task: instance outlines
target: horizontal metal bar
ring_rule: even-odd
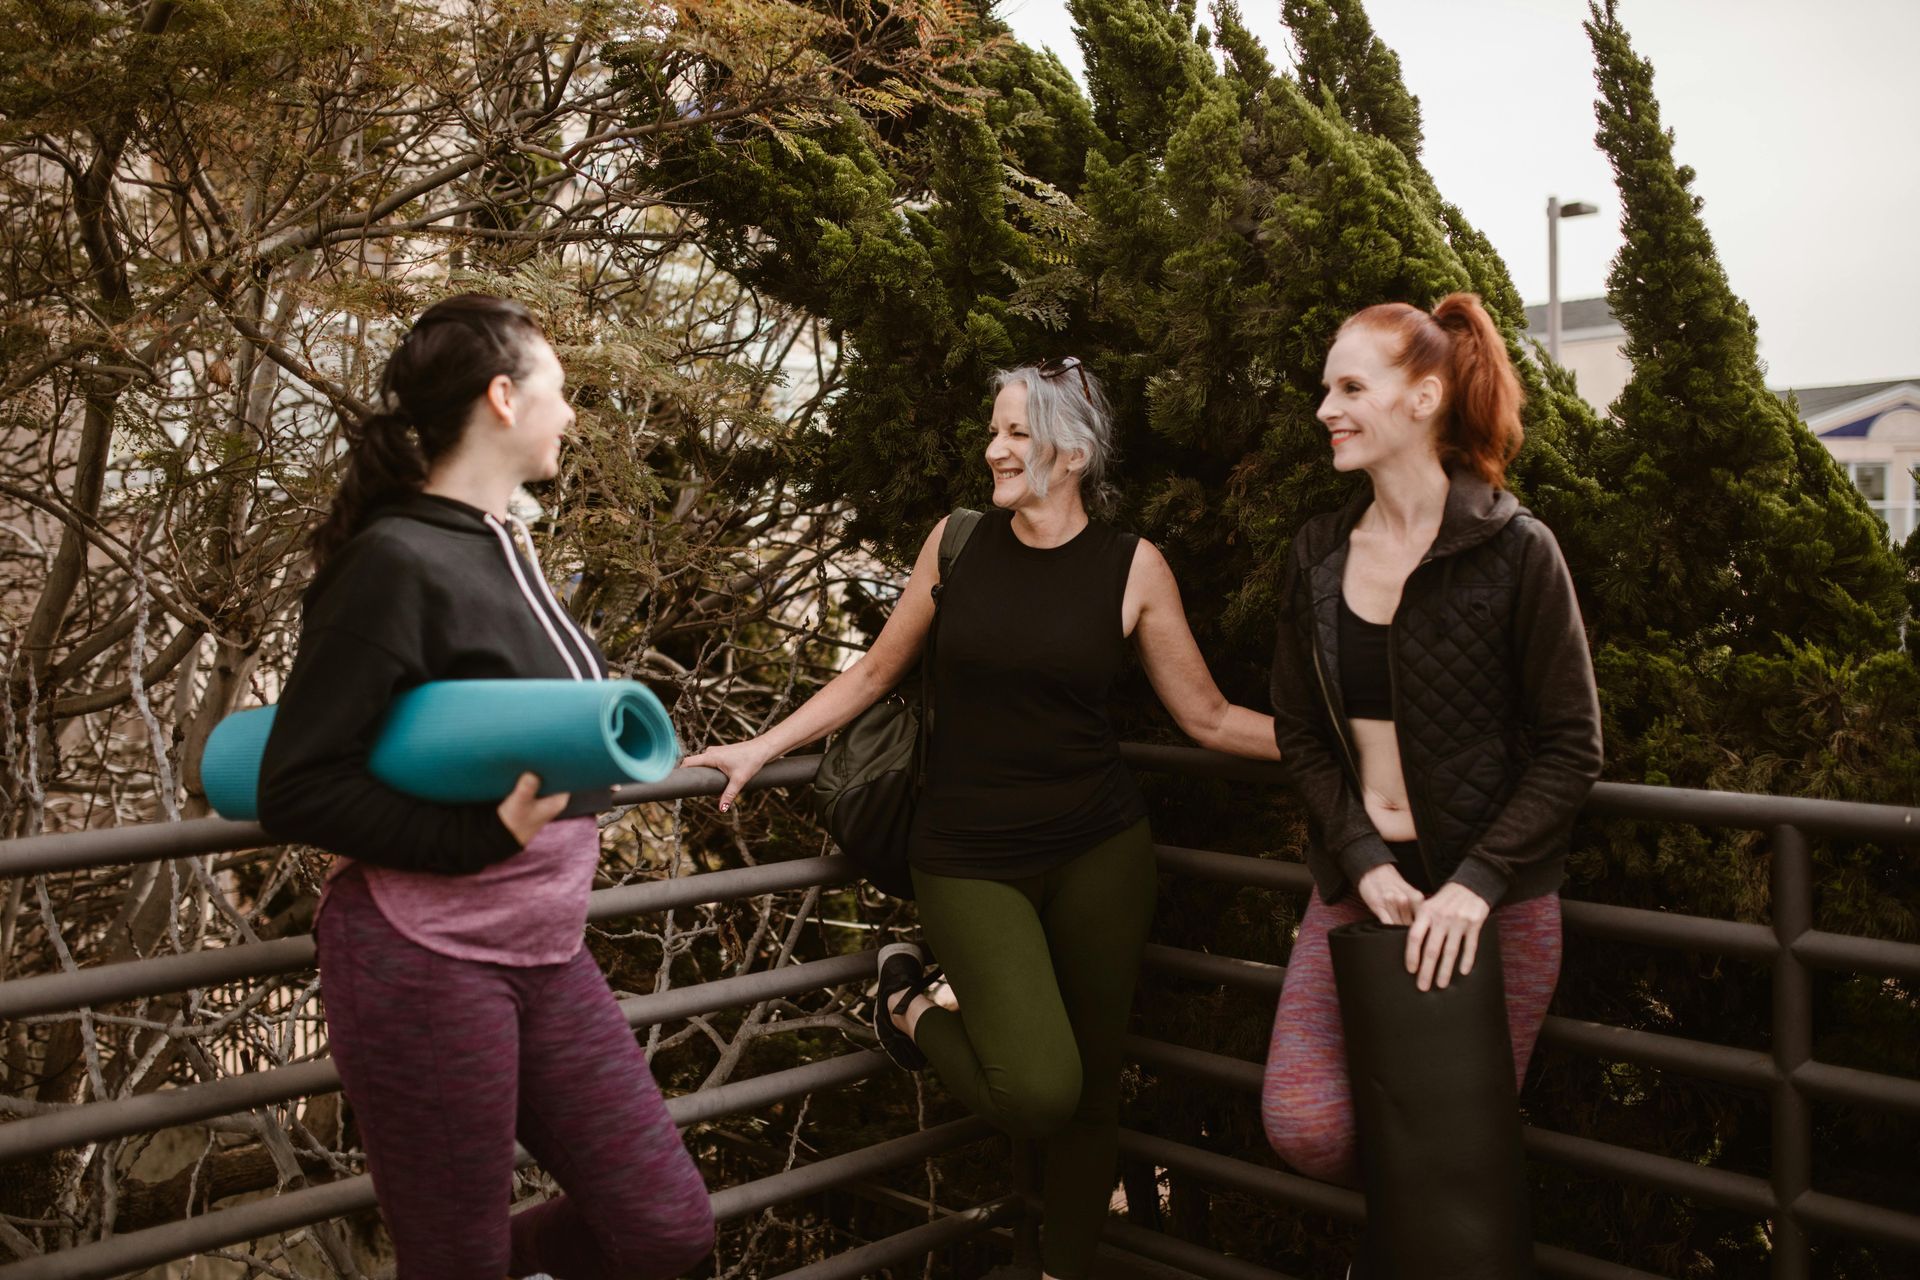
[[[1529,1154],[1573,1168],[1753,1212],[1760,1217],[1774,1212],[1774,1198],[1766,1180],[1588,1139],[1527,1126],[1522,1131]],[[1263,1081],[1261,1065],[1210,1052],[1130,1036],[1125,1042],[1126,1049],[1144,1063],[1186,1073],[1227,1087],[1257,1094]]]
[[[311,935],[300,935],[262,943],[206,949],[187,953],[92,967],[71,973],[57,973],[13,979],[0,984],[0,1019],[10,1019],[88,1007],[96,1008],[137,998],[313,969],[315,952]]]
[[[1541,1042],[1613,1062],[1624,1062],[1678,1072],[1733,1085],[1764,1090],[1779,1082],[1779,1070],[1770,1054],[1638,1030],[1550,1015],[1543,1022]]]
[[[1208,1248],[1139,1226],[1121,1219],[1110,1218],[1103,1228],[1103,1239],[1130,1253],[1178,1268],[1204,1280],[1295,1280],[1295,1278],[1245,1260],[1230,1257]]]
[[[1766,1091],[1779,1081],[1778,1067],[1768,1053],[1551,1015],[1544,1022],[1540,1038],[1547,1044],[1604,1059],[1674,1071],[1741,1087]],[[1795,1082],[1807,1093],[1834,1101],[1884,1108],[1908,1114],[1920,1114],[1920,1081],[1821,1063],[1808,1063],[1795,1072]],[[1145,965],[1185,978],[1277,993],[1284,981],[1285,967],[1149,943],[1142,954]],[[1135,1037],[1128,1043],[1141,1062],[1205,1076],[1235,1088],[1246,1079],[1238,1074],[1238,1060]]]
[[[52,1150],[175,1127],[303,1097],[330,1093],[340,1088],[337,1071],[328,1059],[224,1078],[179,1088],[169,1088],[125,1098],[88,1103],[0,1124],[0,1165]]]
[[[1359,1193],[1124,1128],[1120,1132],[1120,1151],[1158,1166],[1185,1172],[1207,1182],[1349,1222],[1364,1222],[1364,1201]],[[1535,1243],[1534,1260],[1543,1273],[1558,1280],[1662,1280],[1656,1275],[1553,1246]]]
[[[1796,826],[1810,837],[1868,841],[1895,844],[1920,843],[1920,808],[1827,799],[1604,782],[1595,785],[1584,810],[1591,816],[1766,831],[1781,826]]]
[[[258,823],[208,817],[175,822],[159,822],[35,836],[0,842],[0,878],[91,869],[282,845]],[[677,769],[660,781],[575,794],[563,816],[579,816],[641,804],[720,794],[727,779],[718,769]],[[820,756],[790,757],[770,763],[742,788],[750,792],[810,783],[818,767]]]
[[[1523,1135],[1528,1155],[1586,1173],[1767,1216],[1777,1212],[1772,1188],[1764,1179],[1526,1125]],[[1257,1094],[1263,1081],[1261,1064],[1139,1036],[1127,1036],[1123,1050],[1142,1065],[1178,1072],[1227,1088]],[[1920,1105],[1920,1083],[1822,1064],[1809,1064],[1796,1072],[1796,1082],[1812,1079],[1812,1093],[1906,1110]],[[1920,1241],[1920,1218],[1829,1195],[1812,1201],[1821,1220],[1807,1223],[1856,1236],[1903,1245]],[[1597,1279],[1612,1273],[1593,1269],[1582,1255],[1568,1253],[1554,1264],[1556,1274]],[[1742,1051],[1676,1040],[1673,1044],[1738,1056]],[[1290,1195],[1287,1202],[1340,1216],[1337,1207],[1310,1205]],[[1298,1181],[1273,1186],[1298,1192]],[[1623,1034],[1660,1040],[1670,1039],[1635,1032]],[[1621,1033],[1621,1029],[1601,1027],[1603,1031]],[[1548,1019],[1566,1025],[1570,1020]]]
[[[1113,1244],[1101,1243],[1096,1246],[1093,1257],[1095,1274],[1106,1280],[1174,1280],[1205,1280],[1201,1276],[1169,1264],[1133,1253]]]
[[[1162,1167],[1180,1171],[1214,1184],[1350,1222],[1364,1221],[1364,1202],[1359,1192],[1270,1168],[1122,1127],[1119,1132],[1119,1150],[1125,1155]]]
[[[1525,1125],[1522,1135],[1529,1155],[1585,1173],[1741,1210],[1757,1217],[1773,1215],[1777,1206],[1768,1180],[1568,1134]]]
[[[1809,965],[1831,971],[1867,973],[1920,981],[1920,944],[1820,931],[1810,931],[1801,935],[1793,944],[1794,955]]]
[[[774,1280],[857,1280],[891,1266],[920,1257],[976,1235],[1017,1214],[1019,1198],[1009,1196],[975,1208],[958,1212],[792,1271],[781,1273]]]
[[[370,1177],[361,1175],[252,1201],[239,1206],[107,1238],[89,1244],[0,1267],[0,1280],[105,1280],[216,1249],[280,1233],[365,1210],[375,1204]]]
[[[1569,929],[1587,936],[1721,954],[1758,961],[1771,961],[1779,948],[1773,932],[1764,925],[1564,899],[1563,918]],[[1303,864],[1276,859],[1163,845],[1155,847],[1157,859],[1163,870],[1204,879],[1280,891],[1306,891],[1312,888],[1311,874]],[[1908,966],[1920,974],[1920,945],[1813,933],[1811,963],[1820,963],[1815,954],[1830,954],[1838,968],[1862,967],[1873,971],[1906,973]]]
[[[1257,1094],[1262,1087],[1263,1065],[1246,1060],[1136,1035],[1128,1035],[1123,1040],[1123,1052],[1143,1065],[1197,1078],[1225,1088]]]
[[[78,972],[39,975],[0,982],[0,1018],[14,1018],[110,1004],[133,999],[305,971],[314,967],[314,945],[310,934],[271,941],[92,967]],[[599,890],[590,898],[589,919],[593,921],[737,899],[767,893],[842,882],[853,874],[847,860],[836,856],[759,865]]]
[[[1770,1054],[1559,1016],[1547,1017],[1540,1038],[1547,1044],[1604,1059],[1675,1071],[1736,1086],[1764,1090],[1778,1083],[1778,1069]],[[1910,1114],[1920,1113],[1920,1081],[1812,1062],[1797,1070],[1794,1080],[1808,1093],[1836,1101],[1881,1107]],[[1148,943],[1142,956],[1145,964],[1180,977],[1278,993],[1284,979],[1285,967]],[[1258,1088],[1257,1078],[1245,1077],[1240,1060],[1132,1036],[1128,1047],[1142,1062],[1205,1077],[1232,1087]]]
[[[1250,960],[1149,943],[1143,950],[1143,963],[1173,975],[1198,981],[1263,991],[1276,995],[1280,992],[1286,971],[1284,967]]]
[[[1155,845],[1156,858],[1163,870],[1197,878],[1280,891],[1306,892],[1313,888],[1312,875],[1304,864],[1286,860],[1165,845]]]
[[[728,779],[719,769],[703,768],[677,768],[657,782],[624,784],[602,792],[582,793],[576,802],[592,805],[585,812],[595,812],[647,803],[659,803],[722,794]],[[742,787],[743,792],[809,785],[816,775],[822,756],[788,756],[769,763]]]
[[[1607,1060],[1670,1070],[1741,1087],[1766,1090],[1778,1082],[1778,1069],[1770,1054],[1559,1016],[1548,1016],[1540,1033],[1544,1043]],[[1795,1080],[1808,1093],[1833,1100],[1920,1115],[1920,1081],[1811,1062],[1796,1071]],[[1148,943],[1142,956],[1145,964],[1180,977],[1278,993],[1284,979],[1285,967]],[[1232,1087],[1258,1088],[1258,1077],[1247,1077],[1241,1068],[1254,1066],[1233,1058],[1131,1036],[1128,1048],[1144,1063],[1205,1077]]]
[[[1830,1101],[1881,1108],[1920,1117],[1920,1081],[1825,1063],[1807,1062],[1795,1069],[1792,1074],[1793,1083],[1805,1094]]]
[[[1795,1199],[1792,1207],[1795,1217],[1806,1226],[1907,1250],[1920,1251],[1920,1216],[1810,1190]]]
[[[1771,961],[1779,950],[1771,928],[1756,923],[1738,922],[1568,899],[1562,899],[1563,921],[1570,931],[1600,939],[1683,949],[1763,962]]]
[[[270,1197],[0,1267],[0,1280],[101,1280],[362,1211],[376,1204],[370,1176],[359,1175]],[[667,1113],[680,1126],[762,1107],[842,1083],[878,1055],[861,1052],[666,1100]],[[757,1195],[752,1189],[773,1180],[764,1179],[718,1192],[712,1199],[732,1194],[736,1200]],[[516,1147],[516,1168],[534,1163],[525,1149]],[[787,1197],[777,1196],[765,1202],[772,1205]]]
[[[1812,798],[1700,790],[1602,782],[1591,793],[1585,810],[1595,816],[1761,830],[1790,824],[1813,836],[1903,844],[1920,843],[1920,808]],[[0,877],[92,868],[246,849],[276,843],[259,825],[209,818],[31,837],[0,843]],[[1124,743],[1120,753],[1134,768],[1272,786],[1284,783],[1284,772],[1278,764],[1185,747]],[[570,816],[615,808],[719,794],[726,783],[719,770],[677,769],[660,781],[576,794],[567,811]],[[819,755],[774,760],[747,783],[746,791],[806,785],[818,770]]]
[[[1615,1262],[1592,1257],[1562,1247],[1536,1242],[1533,1249],[1534,1262],[1541,1274],[1555,1280],[1665,1280],[1664,1277]]]
[[[977,1117],[968,1117],[789,1170],[742,1185],[717,1191],[711,1198],[715,1219],[725,1221],[951,1151],[994,1135],[987,1122]]]
[[[668,1109],[678,1127],[684,1129],[729,1115],[755,1111],[798,1096],[848,1087],[896,1069],[884,1053],[873,1050],[863,1050],[819,1060],[787,1069],[668,1099]]]
[[[837,855],[773,862],[673,878],[642,881],[595,891],[591,896],[588,919],[592,923],[805,888],[836,885],[858,877],[859,872],[850,859]]]
[[[876,975],[875,951],[865,951],[771,969],[629,997],[618,1002],[630,1026],[651,1025],[872,978]]]
[[[275,843],[258,824],[208,817],[174,822],[160,822],[32,836],[0,842],[0,878],[100,868],[250,849]]]
[[[1799,827],[1810,836],[1904,844],[1920,842],[1920,808],[1825,799],[1692,789],[1601,781],[1592,790],[1584,810],[1594,816],[1766,831],[1784,825]],[[1129,765],[1157,772],[1275,785],[1285,782],[1282,765],[1188,747],[1126,743],[1120,749]]]
[[[338,1090],[339,1078],[330,1059],[224,1078],[176,1089],[163,1089],[129,1098],[90,1103],[0,1125],[0,1165],[41,1152],[180,1125]],[[629,1026],[641,1027],[861,980],[873,974],[873,952],[861,952],[636,996],[620,1002]],[[872,1075],[887,1059],[875,1053],[826,1060],[837,1063],[865,1060]]]

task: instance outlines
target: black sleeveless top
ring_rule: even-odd
[[[1012,532],[1010,511],[986,512],[941,591],[934,658],[933,722],[926,783],[916,803],[909,853],[912,866],[940,875],[1007,880],[1043,874],[1144,818],[1144,804],[1121,757],[1107,702],[1127,656],[1121,608],[1137,539],[1095,521],[1058,548],[1028,548]]]
[[[1390,625],[1373,623],[1359,617],[1341,596],[1338,607],[1340,684],[1345,713],[1349,719],[1393,720],[1389,647]]]

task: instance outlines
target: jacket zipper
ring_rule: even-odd
[[[1394,721],[1396,744],[1401,759],[1403,780],[1406,786],[1409,809],[1415,821],[1416,829],[1415,843],[1427,884],[1435,891],[1440,887],[1428,854],[1422,834],[1427,828],[1416,802],[1418,788],[1406,775],[1405,763],[1408,757],[1401,735],[1402,719],[1398,702],[1398,671],[1396,635],[1395,631],[1399,609],[1397,605],[1388,628],[1388,662],[1390,701],[1396,710]],[[1433,558],[1429,556],[1422,559],[1409,574],[1402,587],[1402,601],[1414,575]]]
[[[1343,712],[1334,703],[1324,669],[1316,623],[1311,638],[1311,648],[1317,680],[1329,712],[1329,720],[1333,726],[1352,779],[1357,789],[1361,787],[1356,757],[1345,732]]]

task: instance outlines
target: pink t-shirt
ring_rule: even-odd
[[[422,947],[454,958],[517,967],[557,964],[570,959],[582,945],[592,883],[599,856],[599,829],[593,816],[551,821],[523,850],[509,858],[468,876],[387,869],[336,855],[326,880],[356,868],[364,876],[375,904],[398,933]]]

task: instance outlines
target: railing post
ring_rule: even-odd
[[[1013,1189],[1019,1201],[1018,1215],[1013,1224],[1014,1246],[1014,1262],[1017,1267],[1037,1273],[1041,1265],[1040,1224],[1036,1208],[1040,1197],[1039,1149],[1037,1144],[1017,1138],[1011,1141],[1012,1153],[1011,1157]]]
[[[1784,824],[1771,832],[1771,911],[1774,933],[1780,948],[1774,964],[1771,1048],[1780,1076],[1772,1097],[1772,1186],[1778,1207],[1773,1221],[1771,1273],[1773,1280],[1806,1280],[1810,1273],[1810,1245],[1794,1211],[1797,1199],[1811,1188],[1812,1132],[1810,1107],[1793,1074],[1812,1057],[1812,988],[1810,970],[1793,950],[1795,943],[1812,928],[1812,876],[1810,846],[1802,829]]]

